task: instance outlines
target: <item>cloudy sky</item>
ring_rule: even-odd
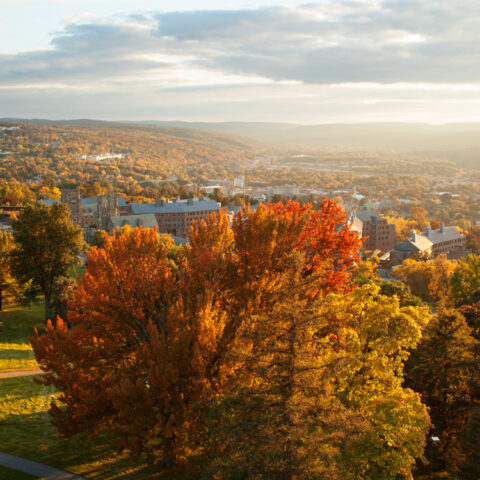
[[[0,117],[73,118],[94,118],[112,120],[265,121],[295,122],[304,124],[374,121],[398,121],[440,123],[480,121],[480,1],[463,2],[461,9],[453,0],[329,0],[318,2],[283,0],[0,0]]]

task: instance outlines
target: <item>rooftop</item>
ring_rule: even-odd
[[[190,203],[188,200],[179,200],[172,202],[162,204],[158,203],[153,204],[145,203],[131,203],[130,208],[134,214],[143,214],[166,213],[185,213],[205,211],[218,211],[219,209],[218,203],[214,200],[207,199],[203,200],[196,200],[190,199]]]
[[[372,210],[360,210],[355,213],[356,218],[358,218],[363,222],[381,220],[382,218],[376,211]]]
[[[427,228],[426,232],[422,232],[421,234],[417,235],[417,237],[423,237],[428,239],[434,244],[440,243],[453,240],[460,239],[464,237],[455,227],[442,227],[437,230],[430,230]]]

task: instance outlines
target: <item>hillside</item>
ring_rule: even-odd
[[[188,181],[229,176],[253,159],[259,146],[257,142],[236,136],[183,128],[131,125],[89,121],[63,122],[35,121],[0,122],[6,129],[0,132],[0,178],[28,181],[50,178],[52,184],[63,186],[86,184],[91,181],[105,181],[120,187],[131,188],[137,183],[152,179],[160,182],[173,175]],[[123,157],[93,159],[88,157],[112,152]],[[135,187],[130,194],[135,195]]]

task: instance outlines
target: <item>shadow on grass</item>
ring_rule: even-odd
[[[79,474],[91,479],[112,480],[120,478],[127,480],[173,480],[173,476],[161,471],[155,466],[149,466],[143,461],[133,462],[126,453],[119,453],[116,447],[114,439],[106,434],[100,435],[94,440],[78,436],[70,439],[61,439],[51,422],[49,415],[45,412],[39,412],[34,414],[9,415],[0,422],[0,439],[1,449],[5,452]]]
[[[5,348],[0,350],[0,360],[33,360],[34,356],[32,350],[22,349],[14,349],[16,348],[5,349]]]

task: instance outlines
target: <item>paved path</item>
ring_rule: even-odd
[[[40,369],[34,369],[32,370],[16,371],[4,372],[0,372],[0,379],[3,378],[7,378],[25,376],[41,374],[44,372]]]
[[[36,462],[6,453],[0,451],[0,465],[5,467],[48,480],[88,480],[84,477],[62,470],[58,469]],[[8,378],[40,374],[44,372],[38,368],[33,370],[5,372],[0,372],[0,378]]]
[[[72,473],[54,468],[49,466],[12,455],[6,453],[0,452],[0,465],[47,480],[87,480],[85,478]]]

